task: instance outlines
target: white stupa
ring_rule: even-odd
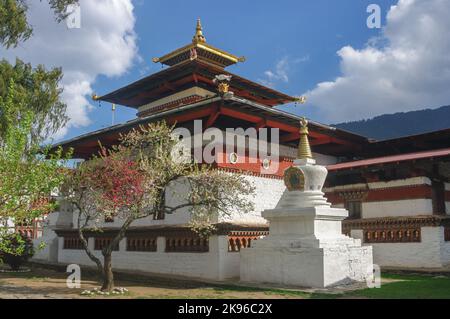
[[[349,216],[346,209],[331,208],[322,191],[327,174],[327,169],[323,166],[317,165],[312,157],[308,139],[308,123],[305,118],[301,120],[300,141],[298,157],[293,166],[285,171],[284,180],[287,188],[275,209],[263,211],[261,215],[270,222],[270,235],[260,240],[252,242],[252,248],[241,249],[240,275],[241,281],[248,282],[270,283],[283,285],[322,288],[351,283],[357,281],[365,281],[373,277],[373,259],[371,246],[361,247],[361,240],[351,238],[342,234],[341,225],[343,220]]]

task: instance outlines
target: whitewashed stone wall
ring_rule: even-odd
[[[271,209],[275,207],[282,195],[285,189],[284,180],[255,176],[246,176],[244,177],[253,184],[255,188],[255,196],[251,200],[253,201],[255,208],[253,212],[247,214],[243,214],[239,212],[233,212],[233,216],[221,218],[221,222],[229,222],[249,224],[265,224],[268,222],[263,218],[261,216],[261,212],[267,209]]]
[[[60,203],[59,212],[55,212],[48,215],[45,220],[43,224],[43,233],[42,237],[37,239],[33,240],[34,247],[38,247],[42,243],[46,244],[42,250],[38,250],[33,257],[33,259],[50,262],[58,262],[58,255],[59,251],[58,246],[58,238],[56,234],[52,229],[59,228],[73,228],[75,224],[74,223],[74,214],[71,206],[68,202],[60,200],[59,203]]]
[[[113,253],[113,264],[116,269],[135,270],[153,273],[168,274],[219,280],[239,277],[240,265],[239,253],[228,252],[228,243],[227,236],[213,236],[210,240],[208,253],[193,253],[165,252],[165,237],[158,237],[158,252],[126,252],[126,238],[120,242],[120,251]],[[58,238],[51,228],[56,227],[75,228],[77,217],[66,203],[62,203],[59,213],[50,214],[49,227],[45,227],[45,234],[41,241],[47,242],[47,247],[36,255],[33,259],[67,264],[72,263],[95,266],[83,250],[73,250],[63,249],[63,238]],[[220,222],[224,221],[245,224],[263,224],[268,222],[261,217],[261,211],[275,207],[285,188],[282,180],[255,176],[245,176],[256,188],[256,195],[253,199],[256,209],[251,213],[245,215],[235,212],[231,218],[222,218]],[[171,215],[167,215],[165,220],[154,221],[150,217],[137,221],[131,226],[171,225],[183,225],[189,222],[189,214],[185,211]],[[114,223],[103,223],[103,227],[120,227],[121,221],[115,219]],[[186,191],[181,185],[173,190],[181,192]],[[173,198],[168,198],[171,204],[177,205],[177,200]],[[89,244],[93,251],[94,241],[91,237]],[[100,251],[96,251],[97,256],[101,256]]]
[[[382,267],[411,268],[427,268],[431,269],[444,268],[450,266],[450,242],[444,242],[444,227],[421,227],[421,242],[417,243],[372,243],[364,245],[373,247],[373,253],[374,263]],[[363,234],[362,230],[351,230],[351,237],[359,239],[363,239]]]
[[[389,201],[375,202],[362,202],[362,218],[390,217],[405,216],[432,215],[433,210],[432,205],[432,199],[410,199],[408,200]]]
[[[213,220],[217,222],[229,222],[249,224],[265,224],[266,220],[261,217],[261,212],[266,209],[274,208],[281,196],[285,188],[283,180],[277,178],[273,178],[245,175],[244,178],[250,181],[256,190],[254,195],[248,199],[254,202],[255,207],[254,211],[247,214],[235,211],[231,212],[232,216],[223,216]],[[175,214],[167,214],[163,220],[155,220],[151,217],[143,218],[132,223],[131,227],[140,226],[169,225],[181,225],[189,223],[190,219],[190,215],[187,208],[178,210]],[[170,188],[166,197],[168,206],[175,206],[181,204],[180,195],[188,191],[186,185],[178,183]],[[73,225],[71,227],[76,228],[77,222],[77,214],[72,212],[69,207],[67,210],[62,211],[59,218],[64,220],[64,225]],[[97,225],[101,227],[120,227],[122,220],[116,218],[114,222],[108,223],[101,222]],[[63,225],[62,221],[59,225]]]
[[[58,256],[58,239],[56,233],[52,230],[52,226],[56,225],[59,215],[58,213],[54,213],[47,216],[47,217],[43,223],[43,230],[42,237],[37,239],[33,239],[33,244],[35,248],[40,246],[42,242],[44,245],[43,249],[36,250],[35,255],[32,257],[35,259],[50,262],[57,262]]]
[[[126,252],[126,239],[122,240],[119,247],[120,250],[113,252],[113,268],[119,270],[133,270],[151,273],[183,276],[206,279],[221,280],[230,278],[239,277],[239,254],[228,252],[227,236],[211,236],[209,243],[209,252],[201,253],[173,252],[169,253],[165,252],[165,237],[158,237],[157,244],[157,252]],[[95,266],[83,250],[73,250],[63,249],[63,238],[59,238],[59,249],[58,262],[66,264],[76,263],[80,265]],[[102,258],[100,251],[94,251],[94,243],[94,239],[90,237],[89,242],[90,249],[96,253],[97,257]]]

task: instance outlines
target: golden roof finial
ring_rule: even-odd
[[[309,158],[311,159],[313,158],[310,146],[308,137],[309,133],[308,128],[308,122],[306,118],[302,117],[300,120],[300,138],[298,151],[297,158],[300,159],[305,159]]]
[[[200,43],[204,43],[206,42],[206,38],[204,36],[202,31],[202,27],[200,17],[197,21],[196,30],[196,32],[193,38],[193,42],[195,43],[202,42]]]
[[[297,105],[297,103],[304,104],[305,104],[307,100],[306,96],[298,96],[300,97],[295,97],[295,101],[294,101]]]

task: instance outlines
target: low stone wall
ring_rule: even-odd
[[[361,239],[364,245],[369,245],[373,247],[373,251],[374,263],[382,267],[390,267],[406,269],[410,268],[437,269],[442,269],[450,267],[450,241],[447,242],[444,234],[450,219],[436,216],[430,216],[428,217],[406,218],[391,218],[364,220],[354,220],[344,222],[343,231],[352,237],[357,239]]]
[[[120,270],[134,270],[155,273],[177,275],[207,279],[225,279],[225,275],[220,266],[220,259],[226,259],[228,253],[226,244],[227,240],[225,236],[212,236],[209,242],[209,251],[196,253],[192,252],[165,252],[165,237],[158,237],[158,250],[155,252],[134,252],[126,251],[126,239],[122,240],[119,246],[119,251],[114,251],[112,255],[113,259],[113,268]],[[63,249],[63,238],[59,238],[59,249],[58,262],[66,264],[75,264],[91,266],[96,266],[88,257],[84,250],[74,249]],[[101,253],[98,249],[94,251],[97,257],[102,258]],[[89,243],[93,250],[92,239]]]
[[[120,270],[137,271],[170,275],[174,275],[213,280],[223,280],[239,277],[239,252],[241,248],[249,246],[254,241],[267,234],[267,227],[263,225],[244,226],[224,223],[218,224],[215,233],[207,239],[199,237],[186,226],[162,227],[157,226],[147,227],[133,227],[128,230],[125,237],[113,253],[113,267]],[[48,239],[49,244],[43,252],[36,255],[34,260],[45,262],[91,266],[96,266],[88,257],[81,244],[76,229],[56,229]],[[118,229],[103,229],[103,232],[86,231],[85,235],[88,239],[88,243],[91,250],[101,259],[101,249],[116,233]],[[55,251],[51,260],[49,256],[50,251]]]

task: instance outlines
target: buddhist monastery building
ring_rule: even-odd
[[[244,62],[245,58],[234,55],[208,44],[199,20],[193,38],[189,44],[152,61],[166,66],[162,70],[110,93],[93,97],[96,101],[112,103],[135,109],[138,117],[130,121],[89,133],[55,145],[74,149],[73,158],[87,160],[99,151],[98,141],[107,147],[117,143],[120,134],[144,124],[163,120],[178,127],[186,128],[195,134],[195,121],[200,121],[203,130],[213,127],[224,131],[228,128],[256,129],[269,128],[279,129],[279,157],[267,161],[264,157],[249,162],[250,150],[238,158],[235,152],[216,154],[217,158],[231,159],[214,163],[217,169],[245,174],[256,187],[255,211],[246,215],[237,214],[231,219],[217,220],[217,231],[207,239],[199,237],[188,229],[189,215],[185,210],[166,216],[164,220],[142,219],[133,224],[113,255],[114,269],[120,269],[219,280],[239,277],[240,250],[269,233],[269,228],[266,220],[260,216],[263,210],[274,208],[284,191],[283,174],[296,157],[300,137],[299,124],[301,117],[281,110],[276,107],[288,103],[301,103],[304,99],[288,95],[227,71],[230,65]],[[373,247],[374,263],[386,268],[421,269],[441,269],[450,267],[450,130],[382,141],[376,141],[369,138],[309,120],[309,141],[317,163],[327,167],[329,172],[323,192],[334,207],[347,209],[351,216],[343,222],[343,233]],[[47,247],[36,255],[35,259],[51,263],[93,265],[83,250],[75,228],[76,212],[62,200],[58,213],[50,214],[41,239],[47,241]],[[103,246],[119,228],[120,219],[103,223],[103,233],[89,233],[89,246],[99,254]],[[276,171],[269,170],[274,165]]]

